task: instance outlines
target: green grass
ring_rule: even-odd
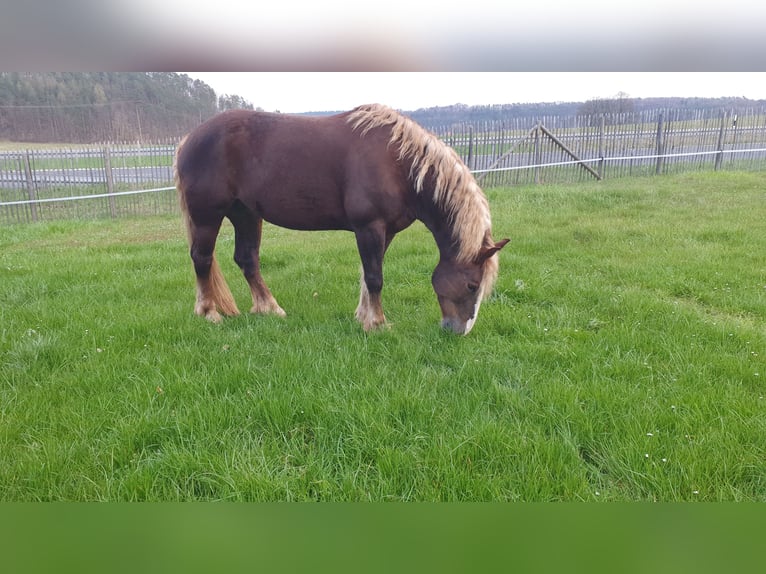
[[[439,309],[428,278],[439,256],[431,237],[419,223],[398,237],[386,257],[384,307],[393,329],[365,335],[352,317],[358,295],[359,263],[351,233],[300,233],[268,226],[264,230],[263,271],[287,318],[241,316],[215,326],[193,316],[193,278],[181,223],[172,217],[5,226],[0,229],[0,500],[610,500],[766,500],[766,174],[728,172],[617,180],[575,185],[489,189],[496,236],[513,238],[502,255],[498,287],[468,337],[452,336],[438,329]],[[248,308],[247,288],[232,261],[233,235],[227,227],[219,240],[219,258],[241,308]]]

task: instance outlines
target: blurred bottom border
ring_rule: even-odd
[[[554,572],[697,572],[746,571],[758,563],[765,522],[763,505],[747,503],[707,504],[482,504],[356,504],[221,504],[199,503],[161,504],[19,504],[0,504],[0,544],[5,572],[209,572],[213,571],[378,572],[432,571],[437,572],[515,571]]]

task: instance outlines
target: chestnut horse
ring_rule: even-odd
[[[362,264],[361,294],[355,316],[366,331],[386,324],[381,302],[383,256],[394,236],[418,219],[431,231],[441,254],[431,280],[442,311],[442,326],[460,334],[467,334],[475,322],[482,299],[490,294],[498,271],[497,253],[509,240],[492,241],[489,203],[471,173],[452,149],[411,120],[387,107],[373,103],[331,117],[305,117],[237,110],[221,113],[199,126],[183,140],[176,151],[175,178],[188,235],[197,284],[195,313],[215,322],[239,312],[214,256],[214,248],[223,218],[229,218],[235,230],[234,257],[250,287],[253,313],[285,314],[266,285],[260,272],[259,253],[263,220],[279,226],[300,230],[348,230],[354,232]]]

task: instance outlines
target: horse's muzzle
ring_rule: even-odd
[[[463,322],[457,319],[443,319],[441,323],[442,328],[453,332],[460,335],[467,335],[472,328],[475,322],[475,316],[466,322]]]
[[[449,330],[457,334],[466,335],[470,332],[474,325],[478,315],[481,304],[481,297],[475,303],[472,314],[465,322],[458,317],[443,317],[441,324],[442,328]]]

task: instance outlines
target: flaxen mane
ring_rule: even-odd
[[[410,119],[390,108],[379,104],[370,104],[355,108],[350,114],[348,120],[352,127],[363,135],[374,128],[389,126],[391,131],[390,144],[399,145],[399,158],[411,161],[410,177],[417,193],[423,193],[425,181],[429,170],[433,169],[434,186],[431,192],[434,204],[441,208],[452,225],[452,233],[458,247],[457,260],[465,262],[476,258],[482,248],[493,245],[491,238],[491,218],[487,199],[471,173],[454,150]],[[489,295],[497,276],[498,264],[496,255],[486,262],[482,291],[485,296]]]

